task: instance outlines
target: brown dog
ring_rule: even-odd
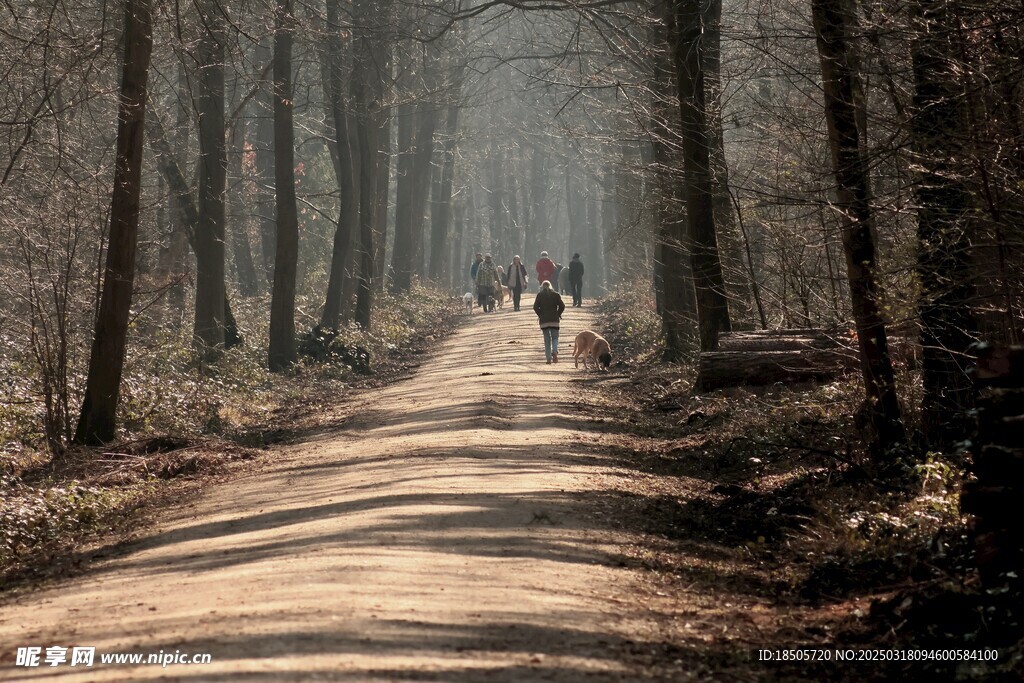
[[[511,291],[509,287],[503,285],[499,282],[495,282],[495,297],[498,308],[502,308],[505,301],[511,300]]]
[[[589,369],[589,360],[594,360],[595,366],[607,371],[612,360],[612,356],[609,343],[601,336],[591,330],[584,330],[577,335],[574,342],[574,350],[573,354],[575,367],[578,367],[579,360],[582,356],[585,368]]]

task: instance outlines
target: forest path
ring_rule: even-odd
[[[633,575],[614,560],[620,539],[597,523],[583,496],[614,471],[614,463],[578,445],[586,423],[569,379],[579,376],[565,344],[593,321],[588,309],[568,308],[562,322],[562,363],[545,366],[542,340],[529,299],[521,312],[478,313],[425,360],[413,377],[358,398],[346,429],[277,451],[268,469],[218,486],[179,510],[166,510],[163,521],[115,558],[99,563],[82,576],[19,598],[0,613],[0,679],[238,681],[271,680],[611,681],[644,679],[645,673],[629,662],[637,623],[630,600]],[[199,665],[99,666],[12,668],[15,646],[95,646],[98,652],[211,653],[212,663]]]

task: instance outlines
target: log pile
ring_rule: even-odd
[[[969,469],[976,479],[964,483],[961,496],[961,510],[970,516],[970,527],[982,580],[989,586],[1003,585],[1016,572],[1018,586],[1024,576],[1024,517],[1021,512],[1024,501],[1024,347],[1003,347],[982,348],[973,374],[980,392],[977,408],[977,430],[974,440],[973,461]]]
[[[701,392],[736,386],[754,386],[778,383],[794,383],[812,380],[828,380],[859,370],[859,352],[855,335],[851,328],[828,329],[788,329],[734,332],[720,335],[718,351],[700,353],[698,375],[695,390]],[[918,357],[918,344],[915,336],[894,336],[889,338],[890,354],[895,363],[915,367]]]
[[[831,331],[812,329],[785,329],[751,332],[737,332],[721,335],[718,351],[701,353],[696,390],[701,392],[728,387],[744,385],[748,386],[830,379],[857,368],[859,360],[855,342],[848,331]]]

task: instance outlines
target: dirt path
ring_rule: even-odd
[[[563,345],[592,320],[586,309],[568,309],[562,327],[563,362],[546,367],[535,317],[525,301],[522,312],[478,315],[425,362],[414,377],[362,398],[346,430],[282,450],[269,470],[223,485],[182,509],[167,511],[165,520],[121,556],[93,567],[86,575],[5,606],[0,617],[0,679],[121,680],[441,680],[445,681],[636,680],[646,677],[627,654],[641,645],[630,640],[638,625],[629,606],[633,576],[613,559],[619,539],[596,524],[581,497],[613,469],[612,463],[573,447],[581,422],[571,398],[574,369]],[[211,653],[213,663],[202,665],[13,668],[14,650],[18,646],[95,646],[98,652]]]

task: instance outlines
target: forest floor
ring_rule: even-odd
[[[827,457],[829,443],[841,438],[849,408],[843,396],[782,394],[692,396],[685,370],[636,360],[642,352],[621,339],[641,339],[641,325],[627,322],[614,332],[618,360],[609,374],[574,369],[567,346],[580,328],[622,323],[592,307],[569,309],[563,319],[561,363],[545,366],[537,320],[525,300],[522,313],[477,314],[410,364],[411,377],[349,397],[298,439],[274,447],[254,465],[163,508],[135,542],[108,550],[76,577],[12,593],[0,613],[0,680],[129,680],[436,680],[440,681],[885,680],[907,667],[861,662],[759,662],[759,650],[911,647],[902,629],[918,601],[892,543],[863,563],[865,543],[828,537],[847,512],[822,501],[830,496],[857,510],[878,494]],[[95,646],[98,653],[211,653],[209,665],[13,668],[17,646]],[[937,675],[972,680],[984,673],[967,665]],[[944,640],[947,648],[970,647],[959,630]],[[884,515],[920,497],[906,496],[875,512]],[[785,446],[796,433],[802,449]]]

